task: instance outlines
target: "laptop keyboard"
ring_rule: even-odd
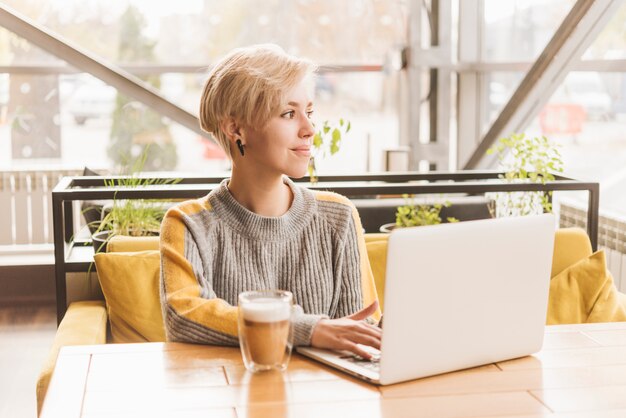
[[[380,362],[379,364],[380,357],[380,353],[378,350],[370,349],[366,350],[372,355],[371,361],[355,354],[350,353],[340,357],[341,358],[357,365],[373,372],[379,373],[380,369]]]
[[[378,360],[370,360],[362,359],[358,360],[354,360],[355,363],[359,365],[359,366],[374,372],[379,373],[380,369],[380,364]]]

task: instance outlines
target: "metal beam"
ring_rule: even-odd
[[[417,171],[422,160],[428,161],[430,166],[438,170],[450,168],[450,145],[451,73],[449,69],[452,61],[451,52],[451,0],[432,0],[430,14],[431,31],[430,46],[426,49],[422,49],[421,28],[421,14],[427,12],[425,3],[417,1],[410,2],[413,7],[410,11],[410,64],[408,70],[411,77],[409,81],[412,92],[420,90],[422,74],[430,67],[429,112],[430,122],[428,126],[429,131],[427,135],[421,133],[421,94],[412,93],[409,97],[408,108],[410,112],[410,119],[408,144],[411,150],[409,168]]]
[[[480,102],[482,83],[482,79],[478,71],[470,71],[462,72],[457,70],[457,131],[455,147],[454,169],[463,166],[481,140],[480,131],[483,107]],[[458,48],[458,58],[461,63],[471,63],[480,64],[482,59],[481,54],[483,34],[483,0],[465,0],[459,2],[459,23]]]
[[[538,113],[586,49],[616,10],[622,4],[622,0],[578,0],[572,8],[557,30],[552,38],[524,78],[469,159],[463,168],[468,169],[491,166],[495,161],[495,156],[486,157],[486,151],[499,138],[514,132],[521,132]]]
[[[147,75],[171,73],[199,74],[207,71],[209,67],[206,65],[145,65],[129,64],[119,63],[118,67],[125,71],[134,75]],[[38,64],[16,65],[0,66],[0,73],[19,74],[35,74],[39,75],[52,74],[74,74],[84,72],[68,64]],[[383,72],[383,64],[361,64],[339,65],[324,64],[318,66],[317,73],[347,73],[370,72]]]
[[[499,72],[527,72],[533,65],[532,61],[509,62],[476,62],[463,58],[458,62],[454,63],[432,62],[420,62],[418,67],[429,69],[443,69],[463,75],[467,74],[476,77],[476,73]],[[34,63],[25,65],[0,65],[0,73],[28,75],[73,74],[84,72],[67,64]],[[120,68],[134,75],[149,75],[169,73],[198,74],[207,71],[208,67],[199,65],[137,65],[120,63]],[[585,59],[572,63],[571,71],[616,72],[626,72],[626,59]],[[317,73],[346,73],[383,72],[383,65],[328,65],[319,65]],[[467,45],[468,35],[459,36],[459,42],[463,45]],[[459,54],[465,56],[469,54],[464,46],[459,46]],[[473,0],[465,0],[459,4],[464,9]]]
[[[145,104],[161,114],[203,136],[208,135],[200,129],[198,118],[194,115],[169,101],[165,98],[152,86],[119,67],[85,51],[27,18],[21,15],[5,6],[0,4],[0,25],[47,52],[67,62],[71,65],[96,77],[127,95]]]
[[[436,82],[436,101],[434,104],[435,118],[434,119],[435,125],[431,127],[431,143],[436,142],[437,146],[445,150],[444,154],[436,160],[431,162],[436,163],[437,170],[450,170],[450,147],[451,143],[450,132],[450,125],[452,104],[451,85],[451,72],[447,69],[438,69],[432,71],[437,73]],[[436,14],[437,45],[443,53],[448,62],[452,62],[451,43],[452,13],[450,0],[440,0],[437,2],[432,2],[433,5],[437,4]]]
[[[400,138],[399,145],[404,146],[410,146],[414,141],[420,137],[421,121],[421,107],[422,95],[421,80],[422,68],[420,65],[419,52],[421,51],[422,29],[422,18],[423,10],[422,1],[418,0],[408,0],[408,6],[409,10],[408,17],[408,34],[407,67],[402,73],[399,92],[400,96],[400,104],[399,108],[400,116]],[[418,165],[413,161],[409,161],[409,169],[416,169]]]

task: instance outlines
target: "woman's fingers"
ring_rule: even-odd
[[[382,335],[382,330],[379,326],[370,324],[363,322],[361,323],[371,332],[381,337]]]
[[[381,340],[367,335],[359,334],[352,338],[351,337],[351,342],[360,344],[372,347],[378,349],[380,349],[381,345]]]
[[[340,338],[345,342],[352,344],[360,344],[370,346],[380,350],[381,342],[381,334],[362,323],[357,323],[352,327],[346,329]]]
[[[360,322],[356,324],[355,323],[354,332],[371,336],[380,340],[382,337],[382,330],[379,328],[363,322]]]
[[[354,343],[349,341],[346,341],[343,346],[342,348],[343,350],[351,352],[365,359],[371,360],[372,356],[372,355],[368,352]]]
[[[382,331],[379,327],[362,321],[378,310],[378,302],[375,301],[367,307],[350,316],[334,319],[326,319],[320,320],[314,329],[311,340],[311,344],[316,347],[338,350],[344,350],[349,351],[366,359],[370,359],[371,355],[358,345],[369,346],[380,350],[381,345]]]

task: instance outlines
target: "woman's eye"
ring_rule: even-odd
[[[312,116],[314,112],[313,110],[310,110],[306,112],[308,118],[310,119]]]
[[[291,110],[292,111],[288,111],[282,114],[281,113],[281,117],[285,118],[292,119],[295,117],[295,111]]]

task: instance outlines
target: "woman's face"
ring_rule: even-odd
[[[265,127],[259,130],[252,128],[244,129],[245,149],[245,155],[240,162],[244,165],[254,164],[257,170],[265,170],[271,174],[284,174],[290,177],[298,178],[305,175],[311,155],[311,148],[313,137],[315,133],[311,119],[313,111],[313,105],[305,82],[302,82],[285,94],[286,102],[276,115],[273,115]]]

